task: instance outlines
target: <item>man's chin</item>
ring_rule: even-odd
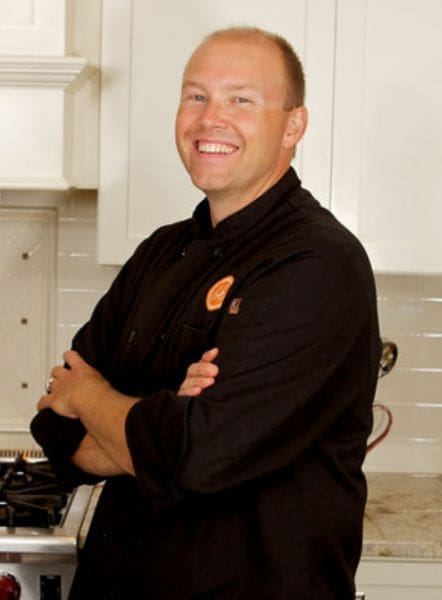
[[[207,196],[215,194],[221,193],[226,190],[227,186],[227,182],[225,177],[207,177],[207,175],[199,175],[191,174],[191,178],[194,185],[199,189]]]

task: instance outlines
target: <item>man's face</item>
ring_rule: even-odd
[[[303,133],[294,133],[294,111],[288,112],[283,109],[287,84],[283,62],[279,49],[267,40],[253,39],[235,39],[225,36],[204,43],[192,56],[184,73],[181,99],[177,115],[176,128],[176,139],[180,156],[196,187],[204,191],[211,201],[228,201],[239,209],[262,194],[278,180],[289,166],[294,146]]]

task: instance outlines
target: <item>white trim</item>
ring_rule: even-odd
[[[84,57],[76,56],[8,56],[2,55],[0,59],[0,86],[8,86],[13,87],[17,86],[58,87],[72,90],[79,87],[95,70],[94,66],[89,65]]]
[[[102,36],[101,59],[102,80],[100,118],[101,139],[99,157],[98,233],[98,262],[102,264],[122,264],[131,253],[138,242],[129,237],[128,223],[129,147],[130,115],[131,62],[132,16],[133,0],[104,0],[102,7]]]
[[[304,51],[304,65],[307,78],[306,103],[309,114],[309,122],[306,134],[301,143],[301,150],[302,170],[301,174],[303,184],[321,204],[330,208],[331,198],[331,173],[333,133],[332,129],[333,119],[334,72],[335,60],[335,38],[336,0],[318,0],[314,3],[307,2],[306,9],[306,43]]]
[[[359,232],[359,208],[361,169],[362,121],[363,117],[361,110],[364,87],[366,0],[338,0],[337,8],[336,55],[335,80],[335,95],[333,117],[333,143],[331,195],[331,208],[336,217],[346,225],[357,236]]]
[[[73,186],[73,182],[66,178],[62,177],[49,177],[45,178],[33,177],[26,178],[16,177],[17,178],[0,177],[0,190],[66,190]]]

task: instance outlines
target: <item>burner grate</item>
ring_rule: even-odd
[[[57,483],[51,468],[48,462],[28,462],[20,453],[11,463],[0,464],[0,526],[11,527],[51,527],[60,523],[62,516],[62,511],[67,501],[67,494]]]

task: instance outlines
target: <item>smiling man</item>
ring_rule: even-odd
[[[260,196],[277,182],[288,169],[296,145],[303,135],[307,124],[307,112],[290,88],[284,54],[272,40],[265,37],[249,36],[237,33],[214,35],[194,53],[184,73],[181,100],[176,123],[176,137],[180,156],[195,185],[207,194],[214,224],[242,208]],[[302,77],[301,65],[292,60],[297,79]]]
[[[163,227],[140,245],[64,355],[66,365],[53,367],[47,394],[41,397],[31,429],[51,460],[58,477],[68,485],[106,480],[70,595],[71,600],[187,599],[234,600],[354,600],[354,574],[360,557],[366,486],[361,468],[370,429],[380,350],[374,283],[368,260],[358,241],[304,189],[290,163],[307,124],[302,66],[284,39],[258,29],[238,28],[213,33],[196,49],[185,70],[176,124],[177,149],[193,182],[206,196],[189,220]]]

